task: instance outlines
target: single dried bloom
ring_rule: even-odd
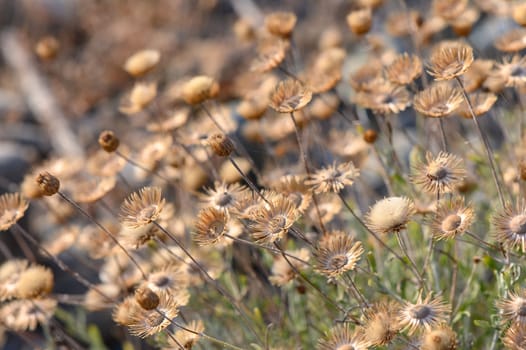
[[[320,350],[365,350],[369,348],[370,344],[368,340],[364,338],[362,334],[356,331],[352,331],[349,324],[340,324],[330,329],[330,330],[323,339],[318,342],[317,349]]]
[[[522,252],[526,252],[526,204],[523,200],[518,206],[514,208],[509,205],[507,205],[493,216],[492,221],[495,231],[495,236],[497,241],[509,249],[519,247]]]
[[[338,277],[345,272],[354,270],[356,265],[364,251],[361,241],[355,241],[352,236],[342,231],[334,231],[328,233],[320,242],[313,253],[317,262],[316,271],[332,280]]]
[[[351,186],[359,175],[359,170],[355,168],[353,163],[350,161],[336,165],[336,162],[329,166],[315,172],[309,179],[305,181],[305,185],[312,186],[315,193],[322,193],[329,192],[338,193],[347,186]]]
[[[504,34],[500,36],[495,40],[494,45],[497,49],[503,52],[515,53],[526,48],[526,29],[522,28],[515,28]]]
[[[107,152],[110,153],[116,151],[120,143],[120,142],[119,138],[115,135],[113,131],[109,130],[103,130],[99,135],[98,142],[102,149]]]
[[[463,161],[461,158],[455,155],[441,151],[435,158],[430,152],[426,152],[426,160],[415,165],[413,169],[413,173],[411,177],[412,182],[418,186],[427,193],[435,194],[439,193],[440,194],[449,193],[455,190],[456,186],[458,186],[466,176],[466,170],[462,165]]]
[[[398,333],[399,329],[397,318],[399,306],[396,302],[390,301],[383,301],[373,305],[372,307],[366,310],[366,321],[363,327],[363,334],[365,339],[368,339],[372,346],[381,346],[389,344]]]
[[[474,59],[472,48],[468,44],[453,42],[455,43],[448,43],[440,45],[434,49],[429,60],[428,66],[428,73],[433,76],[437,80],[449,80],[461,75],[469,69]]]
[[[424,300],[420,294],[415,304],[406,301],[399,311],[398,324],[403,330],[407,330],[411,336],[416,330],[424,328],[425,330],[429,330],[443,322],[447,322],[451,309],[450,305],[444,302],[441,297],[432,298],[431,293]]]
[[[149,224],[158,219],[165,204],[165,199],[161,197],[161,189],[157,187],[144,187],[138,192],[132,193],[123,203],[121,206],[120,222],[126,227],[131,228],[138,228]]]
[[[134,296],[136,301],[141,307],[142,309],[147,310],[152,310],[156,308],[160,303],[160,299],[158,295],[153,291],[149,288],[145,286],[140,286],[135,292]]]
[[[0,318],[2,322],[7,328],[17,332],[32,331],[36,329],[38,325],[46,325],[54,313],[57,306],[57,301],[49,298],[45,298],[41,299],[33,299],[29,300],[25,299],[21,300],[15,300],[2,305],[0,308]]]
[[[203,203],[205,207],[213,207],[217,209],[228,210],[232,209],[236,204],[243,194],[248,191],[247,187],[238,183],[228,184],[221,182],[217,182],[214,184],[214,188],[209,188],[205,189],[205,194],[201,194],[200,198]]]
[[[413,105],[415,109],[424,116],[438,118],[447,116],[454,112],[461,104],[464,100],[461,90],[444,83],[435,84],[418,93],[414,98]]]
[[[7,230],[23,217],[25,212],[30,204],[22,197],[21,193],[6,193],[1,195],[0,196],[0,232]]]
[[[468,4],[468,0],[433,0],[433,9],[436,14],[441,17],[447,20],[452,20],[456,18],[461,15],[466,8]]]
[[[411,105],[411,96],[405,87],[392,84],[382,79],[377,79],[369,84],[368,90],[358,91],[354,98],[355,102],[362,107],[370,109],[380,114],[397,114],[404,110]]]
[[[411,217],[415,213],[415,209],[413,201],[406,197],[388,197],[376,202],[369,211],[366,216],[366,224],[369,229],[376,233],[385,234],[392,232],[398,232],[404,229]]]
[[[270,107],[280,113],[290,113],[301,109],[307,105],[312,99],[312,93],[303,84],[296,80],[292,79],[287,79],[287,80],[279,82],[274,92],[271,97]]]
[[[497,95],[492,93],[480,92],[476,92],[474,93],[470,93],[468,97],[472,105],[473,112],[477,117],[482,115],[488,112],[492,107],[497,100]],[[460,106],[457,111],[461,116],[467,119],[471,119],[472,117],[471,112],[468,105],[465,99]]]
[[[16,293],[18,298],[27,299],[39,298],[47,295],[52,291],[54,284],[53,274],[51,270],[45,266],[33,265],[21,272],[16,283]]]
[[[368,33],[371,27],[372,23],[372,12],[370,8],[364,8],[362,9],[353,11],[348,14],[346,18],[348,26],[353,34],[358,35],[362,35]]]
[[[193,236],[193,240],[199,245],[203,246],[216,244],[225,238],[224,234],[228,232],[229,221],[229,217],[226,211],[211,207],[202,209],[198,214],[195,225],[195,230]]]
[[[3,263],[0,267],[0,301],[8,300],[17,296],[17,284],[21,274],[28,268],[29,264],[28,260],[16,259],[11,259]]]
[[[283,286],[295,279],[297,275],[296,271],[300,271],[308,267],[308,261],[310,257],[309,249],[303,248],[302,249],[290,251],[286,251],[286,260],[282,255],[278,255],[274,260],[272,267],[272,274],[269,278],[269,281],[274,285],[279,286]],[[292,258],[294,257],[299,259]]]
[[[231,155],[235,148],[234,144],[230,138],[226,135],[222,133],[215,133],[207,138],[207,142],[210,146],[216,155],[222,157],[227,157]]]
[[[526,326],[523,324],[514,324],[507,330],[502,340],[503,344],[505,345],[506,349],[513,350],[524,350],[526,347]]]
[[[252,237],[259,243],[271,243],[283,239],[300,215],[294,203],[283,196],[270,201],[270,207],[263,203],[260,209],[252,219],[253,221],[250,225],[251,233]]]
[[[444,239],[452,239],[468,230],[474,219],[474,211],[472,207],[464,205],[463,199],[457,199],[446,203],[441,203],[437,210],[436,214],[433,218],[431,225],[431,230],[434,238],[439,240]]]
[[[286,39],[291,36],[297,21],[297,18],[295,14],[291,12],[274,12],[269,14],[265,18],[264,23],[267,30],[272,34]]]
[[[457,349],[457,337],[455,332],[446,324],[440,324],[439,326],[431,328],[425,332],[422,338],[420,348],[422,350],[453,350]]]
[[[405,54],[398,55],[394,61],[390,65],[385,68],[386,77],[391,83],[399,85],[406,85],[411,83],[422,74],[423,67],[420,58],[416,55],[410,55],[407,53],[403,53]]]
[[[212,78],[207,76],[196,76],[186,83],[183,87],[182,96],[186,103],[193,105],[199,104],[209,99],[216,97],[219,92],[219,86],[217,82]]]
[[[167,294],[161,294],[160,297],[159,303],[156,309],[152,310],[146,310],[142,308],[131,308],[129,318],[129,323],[127,326],[131,334],[143,338],[151,336],[160,332],[170,325],[170,321],[178,315],[180,305],[178,303],[173,297]]]
[[[500,312],[502,317],[502,322],[505,323],[509,322],[516,325],[526,326],[526,292],[523,288],[519,293],[510,292],[507,298],[499,300],[495,303]]]
[[[36,181],[43,195],[47,196],[51,196],[55,194],[59,191],[60,186],[60,182],[57,177],[54,176],[48,172],[42,172],[44,173],[39,173],[39,174],[36,179]]]
[[[126,72],[135,77],[142,76],[150,71],[159,63],[160,59],[160,51],[151,49],[146,49],[137,52],[130,56],[125,62],[123,67]]]

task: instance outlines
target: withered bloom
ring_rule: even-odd
[[[156,220],[160,215],[165,203],[165,199],[162,198],[161,193],[161,189],[157,187],[144,187],[138,192],[133,193],[122,203],[121,210],[120,220],[123,225],[129,228],[138,228],[147,225]]]

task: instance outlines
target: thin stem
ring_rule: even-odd
[[[58,193],[61,198],[62,198],[75,208],[81,213],[85,216],[104,232],[112,241],[115,244],[119,247],[130,260],[134,264],[141,274],[144,280],[148,280],[146,274],[135,259],[127,250],[124,246],[121,245],[113,234],[88,213],[74,201],[72,200],[59,190]]]
[[[464,99],[468,105],[468,109],[470,113],[480,138],[484,145],[492,174],[498,193],[500,201],[502,207],[505,207],[505,201],[502,188],[498,178],[496,167],[494,163],[494,155],[490,145],[480,126],[476,116],[474,112],[472,104],[466,92],[463,84],[459,77],[455,77],[456,80],[461,89]]]

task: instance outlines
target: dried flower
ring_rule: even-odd
[[[311,101],[312,97],[312,93],[303,86],[298,80],[288,79],[287,80],[279,82],[275,89],[275,90],[271,97],[270,107],[280,113],[290,113],[301,109]]]
[[[326,335],[323,340],[318,341],[317,350],[338,350],[345,349],[360,350],[364,350],[368,349],[369,345],[369,341],[364,338],[363,335],[356,331],[351,331],[349,324],[340,324],[330,329],[330,330]]]
[[[217,82],[212,78],[207,76],[196,76],[189,81],[183,86],[182,95],[185,102],[191,105],[199,104],[209,99],[216,97],[219,92],[219,86]]]
[[[423,350],[455,350],[457,347],[457,337],[455,332],[446,324],[440,324],[439,326],[431,328],[425,332],[422,338],[420,349]]]
[[[422,188],[425,192],[435,194],[439,193],[442,194],[454,191],[456,186],[458,186],[466,175],[466,171],[462,164],[462,159],[452,154],[444,152],[440,152],[434,159],[430,152],[426,152],[426,161],[416,164],[413,169],[413,174],[411,178],[412,182]]]
[[[357,241],[350,235],[342,231],[334,231],[328,233],[321,239],[319,244],[314,251],[314,255],[317,261],[316,270],[330,279],[334,279],[344,273],[355,269],[357,263],[364,251],[361,242]]]
[[[461,91],[457,88],[452,87],[448,84],[443,83],[439,84],[435,84],[428,88],[418,93],[415,97],[413,103],[414,108],[420,113],[428,117],[441,118],[449,115],[455,111],[461,104],[464,100]]]
[[[399,85],[406,85],[411,83],[422,74],[422,63],[419,57],[415,55],[410,55],[407,53],[403,53],[405,54],[398,55],[394,61],[390,65],[385,68],[385,73],[387,78],[391,83]]]
[[[447,203],[443,203],[438,207],[437,212],[432,221],[431,226],[433,237],[439,240],[442,239],[452,239],[465,232],[471,225],[474,219],[474,211],[472,207],[464,205],[463,199],[457,199]]]
[[[329,192],[338,193],[347,186],[351,186],[359,175],[359,170],[355,168],[353,162],[347,162],[336,165],[336,162],[329,166],[315,172],[310,179],[305,181],[305,184],[312,187],[315,193],[322,193]]]
[[[60,182],[57,177],[54,176],[48,172],[42,172],[44,173],[39,173],[39,174],[36,179],[41,191],[44,196],[51,196],[55,194],[59,191],[60,186]]]
[[[193,237],[194,241],[199,245],[205,246],[206,245],[213,245],[224,239],[224,234],[228,232],[229,218],[226,211],[217,209],[212,207],[213,208],[203,208],[198,214],[195,225],[195,231]]]
[[[376,233],[385,234],[392,232],[398,232],[405,229],[407,223],[415,212],[414,204],[408,197],[388,197],[376,202],[366,215],[366,224],[369,229]]]
[[[501,311],[502,318],[503,323],[511,322],[510,323],[522,326],[526,326],[526,292],[523,288],[519,293],[510,292],[507,298],[499,300],[496,303],[497,308]]]
[[[420,294],[415,304],[405,301],[403,306],[401,307],[398,320],[400,328],[408,330],[409,334],[413,334],[417,330],[423,328],[427,330],[437,326],[442,322],[446,322],[451,311],[451,307],[443,301],[441,297],[432,298],[431,293],[424,300]]]
[[[373,346],[380,346],[389,344],[399,331],[399,325],[398,327],[397,317],[399,309],[399,305],[395,302],[391,301],[381,301],[383,302],[376,303],[368,309],[366,311],[366,322],[363,327],[364,338],[368,340]]]
[[[437,80],[449,80],[461,75],[468,70],[474,60],[472,48],[468,45],[463,43],[454,42],[452,43],[447,43],[440,45],[434,49],[429,60],[428,69],[428,73],[432,75]]]
[[[517,207],[513,208],[509,205],[495,213],[492,219],[492,223],[495,229],[495,237],[497,241],[501,243],[509,249],[511,248],[520,247],[522,252],[526,252],[526,204],[523,200]]]
[[[250,226],[252,237],[259,243],[271,243],[283,239],[289,230],[300,215],[294,204],[284,196],[271,200],[270,207],[263,204],[256,214]]]
[[[154,68],[159,63],[160,59],[160,51],[151,49],[146,49],[137,52],[130,56],[125,62],[123,68],[131,75],[135,77],[143,76]]]
[[[272,34],[286,39],[291,36],[297,21],[297,18],[295,14],[291,12],[274,12],[267,15],[264,22],[266,29]]]
[[[6,193],[1,195],[0,196],[0,231],[4,231],[7,230],[23,217],[25,212],[30,204],[22,197],[21,193]]]
[[[133,193],[125,200],[121,206],[120,220],[123,225],[129,228],[138,228],[149,224],[158,219],[166,201],[161,196],[161,189],[157,187],[144,187],[138,192]]]

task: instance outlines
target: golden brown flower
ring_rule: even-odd
[[[474,219],[474,209],[470,206],[465,206],[463,199],[457,199],[446,203],[441,203],[432,221],[431,226],[433,237],[439,240],[442,239],[451,239],[465,232],[471,225]]]
[[[503,344],[505,345],[506,349],[513,350],[524,350],[526,342],[526,326],[522,324],[515,324],[510,327],[505,333],[504,337],[502,339]]]
[[[300,214],[296,208],[295,204],[283,196],[270,201],[270,206],[262,203],[260,208],[252,219],[250,226],[252,237],[259,243],[272,243],[284,238],[296,220],[299,218]]]
[[[212,207],[213,208],[207,208],[201,209],[197,216],[195,226],[195,230],[193,236],[193,240],[199,245],[203,246],[216,244],[225,238],[224,234],[228,232],[229,218],[227,211],[217,209]]]
[[[353,11],[348,14],[346,18],[349,27],[352,33],[356,35],[361,35],[366,34],[370,30],[372,23],[372,12],[370,8],[364,8],[362,9]]]
[[[436,84],[418,93],[414,98],[413,105],[416,110],[424,116],[438,118],[447,116],[454,112],[461,104],[464,100],[461,91],[457,88],[444,83]]]
[[[423,300],[420,294],[415,304],[405,301],[399,312],[398,323],[403,330],[407,330],[411,336],[416,330],[424,328],[425,330],[429,330],[443,322],[447,322],[451,310],[451,306],[443,301],[441,297],[432,298],[431,294],[424,298]]]
[[[439,193],[442,194],[454,191],[456,186],[458,186],[466,175],[466,171],[462,164],[462,159],[452,154],[441,151],[434,159],[430,152],[426,152],[426,160],[415,165],[413,169],[413,173],[411,178],[412,182],[428,193],[435,194]]]
[[[398,55],[394,61],[389,65],[385,69],[386,78],[393,84],[402,85],[406,85],[411,83],[422,74],[422,63],[419,57],[415,55],[410,55],[407,53],[403,53],[405,54]]]
[[[4,231],[7,230],[23,217],[25,212],[30,204],[22,197],[21,193],[6,193],[1,195],[0,196],[0,231]]]
[[[2,305],[0,308],[0,317],[7,328],[16,331],[32,331],[36,329],[38,325],[46,325],[54,313],[58,302],[49,298],[44,298],[42,299],[33,299],[15,300]]]
[[[376,303],[366,310],[366,321],[363,327],[364,338],[368,340],[372,346],[379,346],[386,345],[392,341],[399,331],[399,328],[397,318],[399,306],[396,302],[390,301],[380,301],[382,302]]]
[[[434,49],[429,60],[428,69],[428,73],[432,75],[437,80],[449,80],[461,75],[469,69],[474,60],[472,48],[466,44],[458,42],[446,42],[448,43],[441,44]]]
[[[495,239],[509,249],[519,247],[522,252],[526,252],[526,203],[523,201],[515,207],[511,207],[509,204],[494,214],[492,221],[495,231]]]
[[[147,73],[153,69],[157,65],[160,60],[160,51],[151,49],[146,49],[137,52],[132,55],[128,57],[123,66],[124,70],[134,77],[138,77],[143,75]]]
[[[182,96],[186,103],[193,105],[199,104],[209,99],[216,97],[219,92],[219,86],[217,82],[212,78],[207,76],[196,76],[187,82],[183,87]]]
[[[526,326],[526,292],[523,288],[519,293],[510,292],[508,296],[505,299],[497,300],[496,305],[499,310],[501,314],[503,323],[507,323],[509,322],[517,325]]]
[[[359,175],[359,170],[355,167],[353,163],[349,161],[336,165],[336,162],[322,169],[316,171],[309,179],[305,181],[305,185],[312,186],[315,193],[320,193],[331,192],[338,193],[343,190],[347,186],[351,186]]]
[[[505,52],[511,53],[515,53],[526,48],[526,29],[522,28],[515,28],[504,34],[500,36],[495,40],[494,45],[498,50]]]
[[[327,233],[320,241],[314,252],[315,259],[317,260],[316,271],[331,280],[338,277],[345,272],[354,270],[356,265],[364,251],[361,241],[355,241],[352,236],[342,231],[333,231]]]
[[[265,18],[264,23],[267,30],[272,34],[286,39],[291,36],[297,21],[297,18],[295,14],[291,12],[274,12],[269,14]]]
[[[376,202],[369,211],[366,216],[366,224],[369,229],[376,233],[385,234],[392,232],[398,232],[405,229],[406,225],[415,211],[415,209],[413,201],[406,197],[388,197]]]
[[[297,275],[296,271],[300,271],[308,268],[308,261],[310,257],[309,249],[303,248],[298,250],[286,251],[287,255],[287,260],[281,254],[274,259],[272,267],[272,274],[269,278],[269,281],[274,285],[279,286],[283,286],[295,279]],[[290,266],[294,266],[294,269]],[[299,259],[292,258],[294,257]]]
[[[290,113],[301,109],[307,105],[312,99],[312,92],[307,89],[304,85],[297,80],[291,79],[287,79],[287,80],[279,82],[275,89],[275,90],[271,97],[270,107],[280,113]]]
[[[440,324],[439,326],[426,330],[422,338],[421,343],[420,350],[455,350],[457,347],[457,337],[455,332],[446,324]]]
[[[165,199],[161,197],[161,189],[157,187],[144,187],[138,192],[134,192],[125,200],[121,206],[120,220],[123,225],[129,228],[138,228],[149,224],[158,219],[165,204]]]
[[[369,348],[370,344],[368,340],[364,338],[362,334],[357,331],[352,331],[349,324],[340,324],[330,329],[330,330],[322,340],[319,340],[317,347],[318,350],[365,350]]]

